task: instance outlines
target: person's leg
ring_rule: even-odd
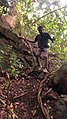
[[[48,58],[46,57],[44,57],[45,59],[44,67],[47,69],[48,69]]]
[[[47,69],[48,69],[48,49],[46,48],[44,48],[44,66],[43,67]]]
[[[36,59],[38,66],[39,67],[40,67],[40,63],[39,59],[40,61],[41,49],[39,48],[38,47],[36,55]]]

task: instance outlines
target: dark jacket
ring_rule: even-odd
[[[45,32],[44,33],[42,32],[43,33],[39,34],[35,37],[35,41],[33,42],[38,42],[38,48],[42,48],[41,49],[45,48],[49,48],[48,41],[49,38],[53,43],[53,40],[49,34]]]

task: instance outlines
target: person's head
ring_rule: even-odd
[[[39,33],[42,33],[43,27],[42,26],[38,26],[38,29]]]

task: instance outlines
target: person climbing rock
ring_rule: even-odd
[[[44,52],[44,66],[41,68],[43,68],[43,72],[48,72],[48,51],[49,45],[48,44],[48,40],[49,38],[52,42],[52,44],[55,39],[55,37],[51,38],[52,37],[48,34],[50,33],[44,32],[43,31],[43,27],[42,26],[38,26],[38,28],[39,34],[36,36],[34,41],[29,41],[32,43],[34,43],[38,42],[38,44],[36,56],[36,60],[38,64],[39,69],[41,69],[40,62],[40,57],[42,52]]]

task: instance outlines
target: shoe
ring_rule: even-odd
[[[44,73],[48,73],[47,69],[46,68],[44,69],[43,70]]]
[[[38,69],[39,71],[42,70],[42,67],[39,67]]]

